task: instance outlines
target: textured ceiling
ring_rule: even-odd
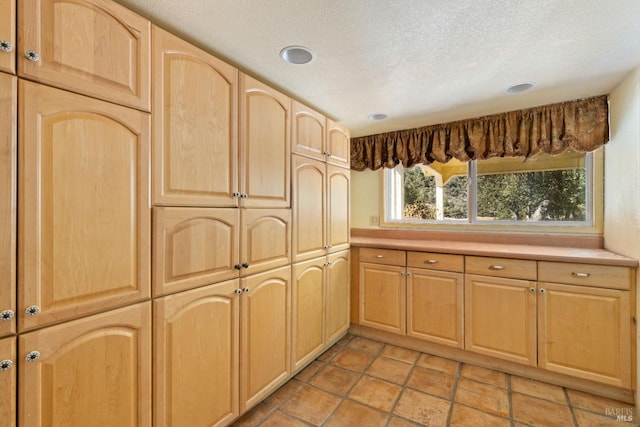
[[[353,137],[438,123],[608,93],[633,69],[640,65],[640,0],[317,0],[116,0],[158,24],[317,109],[349,128]],[[279,56],[280,49],[289,45],[303,45],[313,50],[317,56],[312,63],[302,66],[287,65]],[[536,86],[530,91],[518,94],[505,94],[506,87],[525,82],[535,82]],[[377,122],[367,120],[371,113],[386,113],[390,118]]]

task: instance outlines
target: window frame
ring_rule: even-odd
[[[402,215],[404,201],[402,180],[404,169],[401,164],[393,169],[386,169],[382,174],[382,199],[380,227],[426,229],[449,231],[493,231],[518,232],[540,234],[602,234],[603,230],[604,196],[603,192],[604,186],[603,180],[604,174],[604,150],[601,148],[590,153],[586,153],[585,164],[585,176],[587,216],[586,221],[536,221],[478,220],[476,199],[477,191],[477,161],[470,161],[467,167],[468,189],[468,218],[461,220],[438,220],[396,219]],[[400,199],[400,203],[391,203],[394,197]],[[395,188],[390,184],[390,180],[394,180]]]

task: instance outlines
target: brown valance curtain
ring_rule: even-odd
[[[607,95],[595,97],[449,123],[355,138],[351,139],[351,168],[355,170],[393,168],[399,163],[408,168],[416,164],[429,164],[434,161],[443,163],[453,158],[463,161],[496,157],[529,157],[541,152],[557,154],[570,147],[579,152],[593,151],[606,143],[609,138]]]

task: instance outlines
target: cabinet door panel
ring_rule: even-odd
[[[219,426],[226,425],[238,415],[239,310],[240,298],[236,291],[239,287],[239,280],[230,281],[168,296],[154,301],[154,376],[155,380],[154,409],[155,421],[157,425]]]
[[[537,365],[536,332],[536,283],[527,281],[474,275],[465,275],[465,349],[468,350],[533,366]]]
[[[348,129],[338,125],[330,119],[327,119],[327,142],[326,140],[328,154],[327,159],[327,163],[333,164],[339,166],[349,169],[350,167],[350,137]]]
[[[242,265],[247,264],[241,271],[241,275],[253,274],[290,264],[291,260],[291,209],[241,209],[241,254],[240,259]]]
[[[4,313],[3,317],[14,316],[6,320],[0,320],[0,337],[16,332],[15,314],[16,310],[16,219],[16,188],[17,180],[16,157],[17,109],[17,78],[0,73],[0,312]]]
[[[292,326],[293,338],[292,342],[293,354],[293,370],[302,366],[317,355],[323,349],[324,341],[324,295],[325,257],[293,265],[292,302]]]
[[[407,335],[447,345],[464,348],[463,324],[464,297],[463,288],[463,277],[461,273],[431,271],[419,269],[408,269],[409,275],[407,281]]]
[[[630,293],[627,291],[547,283],[540,283],[539,302],[539,366],[548,370],[592,380],[619,387],[630,388],[632,383]]]
[[[17,373],[16,342],[16,337],[8,337],[0,340],[0,361],[10,367],[0,370],[0,390],[2,390],[2,399],[0,399],[0,427],[16,427],[16,420]]]
[[[21,80],[19,87],[20,122],[19,173],[21,184],[19,198],[19,326],[22,330],[83,315],[149,297],[150,291],[150,225],[148,157],[149,153],[149,114]],[[34,316],[23,316],[25,309],[33,305],[40,306],[40,313]]]
[[[327,216],[326,220],[327,228],[327,242],[330,252],[335,252],[349,248],[350,234],[350,171],[345,169],[329,165],[327,167]]]
[[[237,200],[232,194],[238,190],[237,179],[237,84],[238,74],[237,69],[181,40],[168,32],[153,26],[154,95],[153,134],[153,203],[166,205],[231,207],[237,205]]]
[[[0,41],[5,42],[10,44],[10,51],[0,50],[0,71],[4,71],[15,75],[16,29],[15,25],[16,21],[16,7],[15,0],[0,0],[0,23]]]
[[[293,234],[292,238],[293,256],[294,261],[300,261],[320,257],[326,254],[325,242],[326,228],[325,214],[326,210],[326,190],[325,182],[326,164],[320,161],[295,155],[292,157],[293,179],[293,201],[292,205],[293,221]]]
[[[24,334],[19,337],[20,358],[19,373],[19,425],[27,427],[47,425],[86,426],[89,419],[92,425],[109,426],[151,426],[151,308],[148,302]],[[39,358],[30,362],[26,361],[27,355],[34,351],[39,352]]]
[[[244,290],[241,301],[241,367],[240,400],[241,412],[254,405],[282,384],[288,378],[290,359],[290,328],[291,266],[278,269],[241,279],[241,286]]]
[[[252,78],[241,73],[240,78],[240,162],[240,192],[246,195],[241,202],[243,207],[258,207],[287,208],[290,204],[290,122],[291,99]]]
[[[360,324],[404,335],[406,330],[406,299],[405,268],[378,264],[360,263],[360,299],[362,306],[360,312]]]
[[[239,264],[239,221],[237,209],[193,208],[154,208],[153,228],[154,232],[154,248],[153,252],[154,268],[153,290],[155,296],[193,288],[199,286],[231,279],[238,277],[238,270],[234,267]]]
[[[294,100],[292,102],[293,115],[292,130],[292,153],[306,156],[324,161],[325,159],[326,118],[321,114],[313,110]]]
[[[24,55],[18,55],[20,76],[120,104],[148,111],[150,107],[150,22],[113,1],[103,0],[78,1],[58,0],[18,0],[18,28],[21,53],[30,50],[39,54],[39,60],[31,61]]]
[[[333,342],[347,331],[350,325],[350,254],[348,250],[326,256],[328,263],[326,274],[326,297],[325,308],[326,312],[325,321],[325,344],[327,345]]]

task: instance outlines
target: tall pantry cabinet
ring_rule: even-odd
[[[16,34],[15,28],[16,18],[16,7],[15,0],[0,0],[0,24],[0,72],[15,74],[15,58]]]

